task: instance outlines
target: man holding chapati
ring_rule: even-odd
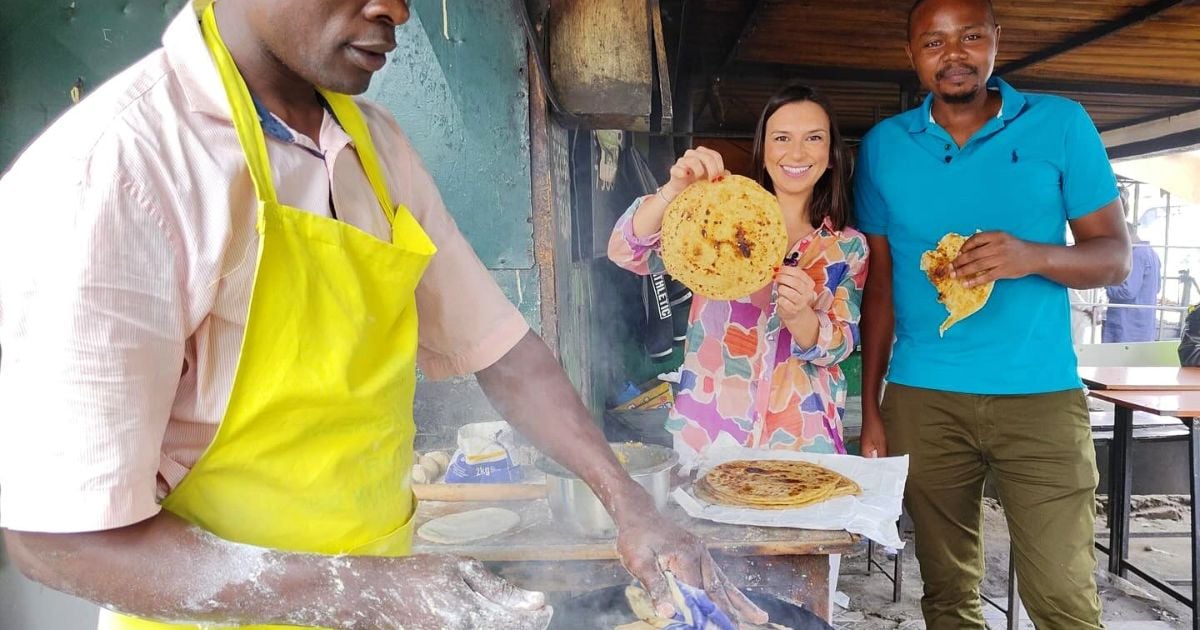
[[[416,364],[430,377],[475,373],[490,402],[538,447],[585,479],[613,514],[623,563],[646,585],[663,613],[671,606],[661,568],[705,590],[723,609],[750,622],[766,617],[725,580],[700,541],[656,513],[651,498],[622,469],[550,351],[503,296],[444,208],[435,186],[393,118],[376,105],[357,99],[395,46],[394,29],[410,17],[404,0],[195,0],[170,24],[160,48],[106,84],[51,126],[0,180],[0,469],[0,521],[12,560],[31,578],[103,606],[102,627],[118,629],[309,626],[336,628],[542,628],[551,614],[542,594],[519,590],[465,557],[408,556],[414,506],[410,485]]]
[[[855,189],[858,226],[867,235],[873,254],[864,299],[863,453],[910,455],[906,503],[916,527],[916,550],[924,582],[923,613],[930,630],[985,628],[978,596],[982,576],[981,501],[985,477],[991,477],[1004,508],[1014,546],[1021,600],[1038,628],[1100,628],[1100,605],[1093,576],[1094,494],[1097,478],[1089,419],[1071,341],[1067,288],[1093,288],[1121,281],[1129,271],[1130,248],[1115,180],[1096,128],[1078,103],[1051,96],[1021,93],[992,75],[1000,34],[989,0],[917,0],[910,13],[907,52],[922,84],[930,93],[922,106],[881,122],[862,141]],[[921,257],[950,232],[970,236],[951,266],[952,276],[968,288],[995,283],[986,305],[938,336],[945,311],[921,267]],[[888,385],[880,405],[881,385],[891,352]],[[1064,244],[1069,225],[1075,245]]]

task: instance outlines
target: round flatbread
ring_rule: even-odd
[[[824,467],[809,462],[781,460],[737,460],[717,465],[697,482],[695,490],[700,498],[715,504],[763,509],[791,509],[809,505],[836,497],[862,494],[859,485],[843,475]]]
[[[995,284],[994,281],[968,288],[964,286],[960,280],[951,276],[951,264],[958,256],[968,237],[955,233],[948,233],[940,239],[936,249],[924,252],[921,257],[920,267],[938,292],[938,301],[944,305],[948,312],[948,318],[939,326],[939,336],[943,336],[950,327],[982,309],[990,297]]]
[[[714,299],[729,300],[745,297],[767,285],[786,254],[788,245],[787,233],[778,201],[771,193],[749,178],[731,174],[716,182],[703,180],[693,183],[669,204],[663,219],[661,241],[661,256],[668,273],[700,295]]]
[[[439,544],[461,544],[496,536],[510,531],[520,523],[520,517],[512,511],[500,508],[482,508],[436,518],[427,522],[417,530],[417,535],[424,540]]]

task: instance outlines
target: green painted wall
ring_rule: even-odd
[[[473,0],[469,3],[434,0],[410,0],[413,16],[398,32],[398,48],[383,71],[375,79],[367,95],[391,110],[425,161],[457,222],[505,291],[535,327],[540,323],[540,290],[534,262],[530,173],[527,61],[523,34],[508,0]]]
[[[77,79],[82,79],[84,94],[159,45],[162,29],[184,4],[184,0],[0,0],[0,169],[5,169],[25,145],[71,104],[70,91]]]
[[[437,181],[450,211],[504,290],[535,327],[540,323],[540,289],[533,257],[526,64],[524,38],[506,0],[477,0],[447,3],[444,22],[441,0],[412,0],[413,19],[397,31],[399,47],[390,64],[375,79],[368,95],[386,105],[398,118]],[[184,4],[184,0],[0,0],[0,169],[4,169],[39,132],[71,104],[70,89],[81,78],[84,94],[159,45],[162,31]]]

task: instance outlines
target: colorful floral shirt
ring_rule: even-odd
[[[799,253],[799,266],[813,278],[818,288],[817,312],[819,323],[818,340],[812,348],[799,347],[775,311],[776,287],[774,283],[745,298],[729,301],[693,296],[679,385],[667,425],[677,444],[699,453],[723,432],[745,446],[796,450],[845,453],[841,430],[848,387],[839,363],[852,353],[858,342],[861,297],[867,272],[868,249],[864,235],[850,227],[837,232],[828,222],[795,244],[788,253]],[[643,200],[639,198],[617,223],[609,243],[609,259],[627,270],[643,275],[665,271],[658,254],[659,233],[639,238],[633,233],[632,216]]]

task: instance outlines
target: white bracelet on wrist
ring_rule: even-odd
[[[673,199],[669,199],[663,194],[663,190],[666,186],[660,186],[657,190],[655,194],[662,200],[669,205]]]

